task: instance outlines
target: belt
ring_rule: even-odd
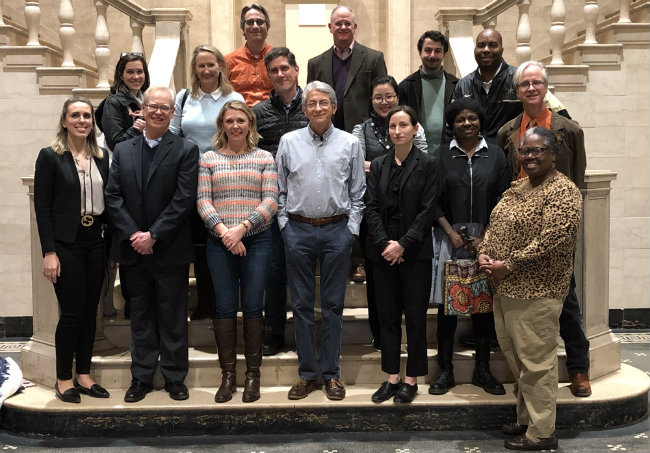
[[[95,215],[95,216],[87,214],[87,215],[82,216],[80,222],[82,226],[86,227],[90,227],[94,225],[96,223],[99,225],[103,223],[103,215]]]
[[[319,227],[334,223],[347,218],[348,217],[346,214],[342,214],[329,217],[315,218],[310,218],[301,216],[297,214],[291,214],[291,213],[287,215],[291,220],[312,225],[312,226]]]

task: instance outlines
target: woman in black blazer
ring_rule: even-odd
[[[55,385],[56,395],[64,402],[79,403],[81,393],[94,397],[107,398],[109,393],[93,381],[89,374],[95,335],[97,309],[105,274],[106,258],[104,237],[107,219],[104,213],[104,188],[108,178],[109,163],[108,155],[97,145],[92,103],[84,98],[70,98],[64,103],[56,137],[51,146],[41,150],[37,159],[34,178],[34,206],[43,255],[43,273],[45,278],[53,283],[59,306],[60,316],[55,335],[56,365],[57,381]],[[76,359],[76,379],[72,379],[72,358]]]
[[[385,401],[394,396],[394,403],[410,403],[417,393],[417,377],[426,375],[428,371],[426,335],[426,319],[431,281],[431,259],[433,255],[431,233],[438,193],[438,172],[434,158],[418,150],[412,143],[418,128],[417,116],[414,110],[407,106],[397,106],[389,112],[386,119],[391,140],[394,145],[388,153],[372,161],[367,182],[365,216],[368,226],[367,246],[375,275],[375,288],[382,343],[382,370],[388,374],[388,378],[372,396],[372,401],[378,403]],[[400,381],[401,315],[405,315],[408,355],[404,382]]]

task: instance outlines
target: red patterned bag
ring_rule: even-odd
[[[492,312],[493,308],[493,301],[489,278],[484,272],[480,270],[477,260],[465,259],[444,261],[444,311],[445,315],[467,315]]]

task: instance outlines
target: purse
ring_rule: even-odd
[[[493,311],[493,301],[489,278],[479,267],[477,260],[470,259],[445,260],[444,267],[444,287],[443,302],[445,315],[468,315],[482,313],[488,313]]]

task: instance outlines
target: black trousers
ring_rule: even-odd
[[[439,304],[437,316],[437,329],[436,336],[439,343],[442,340],[449,340],[453,341],[457,325],[457,315],[445,315],[443,306]],[[474,335],[477,338],[485,337],[490,338],[495,337],[494,317],[492,312],[488,313],[472,314],[471,316]]]
[[[101,223],[97,221],[90,227],[79,227],[77,237],[72,244],[56,241],[56,251],[61,267],[61,274],[54,286],[59,306],[59,318],[55,335],[56,367],[57,378],[61,380],[71,380],[73,359],[76,359],[76,374],[89,374],[95,337],[97,310],[105,274],[105,243],[101,236]]]
[[[147,384],[152,383],[159,355],[161,372],[167,382],[182,382],[188,373],[187,309],[188,305],[188,280],[189,264],[166,266],[159,265],[152,256],[143,256],[136,265],[123,265],[123,279],[131,299],[131,354],[132,358],[131,371],[132,377]]]
[[[378,317],[375,292],[373,264],[371,260],[367,258],[366,247],[366,239],[368,235],[368,229],[366,221],[364,217],[360,225],[359,241],[364,257],[364,265],[366,273],[366,289],[369,325],[373,338],[381,344],[381,334]]]
[[[406,375],[413,377],[428,375],[427,345],[426,332],[427,313],[432,275],[432,260],[415,260],[392,266],[387,261],[383,260],[379,262],[373,262],[375,292],[381,337],[382,371],[391,374],[398,374],[400,369],[400,360],[402,329],[402,314],[404,314],[407,340],[407,354]]]
[[[563,303],[562,311],[560,317],[560,335],[565,344],[566,356],[566,364],[567,370],[570,374],[577,373],[583,373],[588,374],[590,365],[589,352],[589,342],[585,334],[581,319],[581,314],[580,307],[575,290],[576,285],[574,275],[572,275],[569,292]]]

